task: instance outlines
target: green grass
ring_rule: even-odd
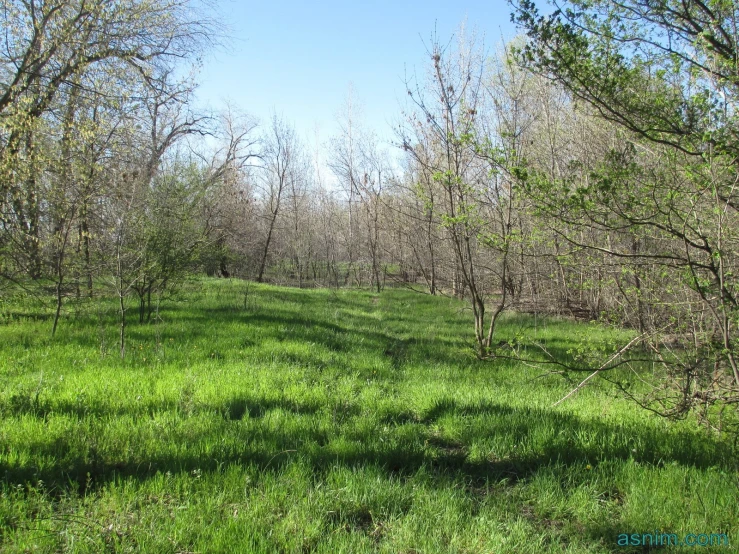
[[[734,546],[699,551],[731,552],[739,542],[739,487],[736,452],[729,443],[703,433],[692,421],[669,423],[618,399],[604,383],[596,382],[559,407],[550,407],[572,387],[558,376],[541,377],[543,370],[507,361],[481,362],[473,354],[470,313],[457,301],[394,290],[377,295],[366,291],[297,290],[252,284],[245,300],[243,282],[205,280],[189,284],[177,299],[163,304],[160,323],[130,324],[126,360],[118,358],[114,303],[94,303],[62,321],[55,340],[50,337],[51,322],[31,306],[8,308],[0,328],[0,542],[1,552],[193,552],[592,553],[649,551],[616,546],[617,534],[643,532],[728,533]],[[612,340],[614,333],[591,325],[510,315],[504,322],[501,339],[523,332],[562,352],[583,341]]]

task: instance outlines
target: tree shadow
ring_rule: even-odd
[[[230,350],[241,348],[256,348],[268,341],[283,343],[291,342],[317,345],[338,354],[370,355],[388,359],[393,369],[399,369],[411,361],[431,361],[458,366],[461,352],[473,352],[464,348],[464,341],[444,337],[438,338],[420,337],[404,338],[379,329],[380,325],[374,320],[363,329],[360,316],[352,316],[352,324],[346,325],[304,317],[295,317],[294,313],[287,310],[271,310],[267,313],[245,313],[224,308],[217,308],[212,316],[199,312],[184,312],[176,318],[179,325],[185,324],[188,329],[186,339],[193,344],[204,341],[214,344],[223,341]],[[128,344],[146,344],[152,341],[152,329],[145,324],[129,326],[127,333]],[[99,340],[94,334],[79,334],[69,337],[71,341],[84,348],[97,349]],[[285,351],[279,354],[285,361],[315,365],[316,361],[305,354]],[[246,334],[251,326],[260,330],[258,337],[232,333],[234,325],[244,326]],[[171,333],[163,328],[163,332],[167,337]],[[213,327],[213,321],[218,321],[218,327]]]
[[[83,484],[89,473],[98,485],[121,476],[147,479],[157,472],[202,470],[215,472],[220,464],[247,463],[275,469],[286,462],[271,462],[276,452],[294,451],[319,473],[337,464],[352,466],[372,465],[384,468],[389,473],[413,473],[423,466],[445,471],[465,482],[526,479],[544,467],[566,467],[587,463],[595,465],[603,461],[631,460],[657,467],[672,463],[703,469],[714,467],[735,470],[735,453],[731,445],[709,436],[675,430],[667,432],[634,424],[618,424],[578,418],[574,415],[534,408],[515,408],[482,401],[471,405],[442,399],[420,414],[401,408],[370,415],[358,405],[344,404],[343,419],[328,431],[319,429],[312,418],[331,413],[337,407],[317,402],[260,397],[236,396],[216,404],[200,404],[181,416],[181,422],[199,414],[219,414],[227,427],[250,419],[256,438],[245,436],[242,450],[223,451],[216,459],[190,453],[174,456],[160,454],[133,462],[115,459],[116,453],[92,449],[72,451],[75,441],[63,436],[49,443],[37,442],[30,453],[35,459],[56,460],[42,467],[9,465],[6,458],[0,461],[0,472],[8,482],[28,482],[40,479],[61,488],[70,480]],[[53,406],[24,412],[39,418],[49,418],[54,414],[89,420],[127,416],[150,418],[160,413],[181,409],[172,403],[131,408],[80,407],[69,403],[57,403]],[[520,445],[541,434],[551,433],[551,439],[521,453],[480,460],[469,457],[469,447],[477,441],[498,437],[514,438]],[[438,423],[445,417],[479,421],[468,434],[452,437],[438,434]],[[301,417],[283,430],[266,429],[259,421],[275,409]],[[371,436],[358,435],[353,426],[356,420],[369,418],[388,428],[384,443]],[[214,442],[223,426],[212,432],[202,431],[188,435],[190,444]],[[350,447],[339,449],[327,448],[332,441],[347,439]],[[641,446],[636,453],[632,447],[636,442]]]
[[[160,437],[163,445],[188,445],[183,448],[163,448],[150,454],[112,447],[104,440],[81,441],[73,436],[60,436],[50,441],[37,440],[27,448],[30,460],[21,465],[0,457],[0,475],[7,484],[44,482],[51,497],[88,494],[125,479],[141,483],[162,474],[203,474],[220,472],[231,466],[249,466],[261,473],[279,474],[297,460],[309,468],[318,483],[339,466],[353,470],[370,468],[390,480],[413,478],[419,471],[433,476],[427,485],[441,491],[460,486],[466,495],[477,500],[495,487],[511,487],[535,477],[541,471],[569,488],[585,484],[593,473],[582,474],[585,463],[597,470],[598,464],[632,461],[655,468],[674,463],[703,470],[714,467],[735,471],[735,451],[727,444],[709,436],[674,430],[667,432],[634,423],[625,424],[580,418],[575,415],[537,408],[517,408],[489,402],[464,403],[445,397],[416,412],[408,407],[394,406],[371,412],[349,401],[326,402],[246,395],[237,395],[212,404],[199,404],[188,410],[169,402],[109,410],[103,405],[83,409],[70,403],[56,403],[52,409],[27,412],[38,418],[51,418],[54,413],[93,422],[114,422],[116,417],[153,418],[165,412],[177,412],[176,427]],[[614,524],[590,522],[581,529],[595,540],[614,544],[622,530]],[[474,446],[496,439],[515,442],[522,447],[501,455],[473,456]],[[359,507],[346,521],[361,528],[370,523]],[[445,421],[465,421],[464,431],[450,435],[443,432]],[[547,524],[533,511],[527,516],[535,526]],[[222,448],[217,446],[223,436],[232,439]],[[287,415],[290,424],[275,425]],[[191,418],[200,418],[195,425],[187,425]],[[641,553],[649,550],[623,550]],[[539,437],[533,448],[528,446]]]
[[[450,482],[462,485],[471,496],[491,483],[517,484],[545,470],[563,482],[571,482],[579,466],[631,460],[655,467],[673,463],[702,470],[716,467],[735,471],[736,452],[728,445],[711,437],[674,429],[667,432],[650,426],[580,418],[571,414],[539,408],[517,408],[486,401],[467,403],[444,397],[422,409],[399,405],[375,410],[349,399],[326,402],[242,394],[211,403],[190,403],[182,401],[153,401],[140,405],[109,406],[104,400],[84,403],[38,396],[0,407],[0,413],[13,417],[34,417],[45,420],[61,415],[104,427],[119,418],[152,419],[163,413],[173,413],[175,429],[162,434],[162,444],[182,444],[182,448],[127,453],[102,441],[85,444],[70,435],[29,443],[27,462],[10,462],[10,456],[0,456],[0,476],[7,483],[45,483],[52,495],[87,494],[122,478],[141,483],[161,473],[217,472],[230,465],[251,465],[263,472],[280,472],[299,458],[319,480],[337,467],[359,468],[372,466],[389,479],[410,477],[423,469],[439,478],[430,481],[430,487],[447,488]],[[459,340],[422,337],[402,338],[372,317],[370,302],[329,297],[314,301],[305,291],[282,290],[273,298],[304,304],[305,317],[288,309],[245,310],[224,305],[195,310],[191,306],[167,307],[176,323],[188,325],[188,340],[201,340],[227,332],[213,328],[213,323],[253,325],[262,331],[259,338],[233,337],[233,341],[248,341],[247,347],[256,347],[266,340],[288,341],[319,345],[334,353],[352,355],[372,354],[397,370],[418,359],[459,366]],[[360,311],[349,325],[311,318],[310,309],[326,302]],[[290,364],[319,368],[323,363],[318,355],[284,350],[279,359]],[[474,446],[496,442],[521,444],[520,450],[473,456]],[[568,341],[554,337],[547,342],[551,352],[561,360],[572,360]],[[612,526],[594,524],[586,531],[611,543],[620,530]],[[142,341],[152,340],[149,326],[134,324],[129,328],[129,340]],[[348,516],[352,526],[370,527],[367,512],[361,510]],[[273,426],[271,414],[280,412],[290,417],[290,426]],[[239,442],[216,448],[222,433],[238,436]],[[81,344],[95,348],[95,337],[76,333],[73,338]],[[464,422],[456,434],[443,433],[446,422]],[[198,418],[211,424],[180,430],[188,420]],[[356,329],[365,322],[378,330]],[[407,325],[412,318],[397,320]]]

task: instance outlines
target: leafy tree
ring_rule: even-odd
[[[152,295],[161,295],[174,286],[191,270],[207,238],[198,220],[200,202],[205,193],[204,182],[196,167],[175,165],[161,172],[153,182],[146,199],[142,217],[137,228],[133,230],[132,244],[142,253],[141,263],[131,288],[139,297],[139,322],[152,316]]]
[[[646,343],[664,364],[667,380],[661,388],[660,413],[678,415],[697,405],[711,406],[739,400],[739,374],[736,327],[739,322],[739,284],[736,273],[739,250],[739,195],[735,184],[739,154],[737,107],[739,96],[739,60],[736,7],[733,2],[690,0],[571,0],[542,16],[531,0],[515,4],[513,18],[528,34],[529,42],[517,51],[520,60],[528,67],[563,85],[577,101],[584,101],[621,130],[621,140],[594,162],[570,159],[567,172],[559,176],[531,168],[521,173],[543,211],[576,229],[598,230],[596,241],[586,241],[573,232],[564,233],[569,242],[636,265],[660,268],[663,287],[651,297],[664,299],[664,288],[680,287],[682,298],[672,305],[663,304],[652,321],[639,320],[650,338]],[[671,334],[681,348],[666,348],[665,333]],[[640,303],[647,298],[636,279]],[[612,239],[619,236],[629,237],[624,244]]]

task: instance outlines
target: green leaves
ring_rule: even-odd
[[[519,60],[533,70],[552,76],[579,97],[589,102],[605,117],[651,141],[668,144],[688,153],[700,154],[702,150],[701,136],[712,126],[718,129],[728,125],[726,106],[735,101],[718,90],[728,82],[737,85],[736,43],[723,44],[717,37],[733,37],[734,19],[729,13],[708,13],[699,2],[676,3],[665,0],[650,3],[635,0],[619,3],[607,0],[592,2],[574,0],[548,16],[540,16],[532,1],[515,5],[513,18],[528,34],[531,41],[517,52]]]

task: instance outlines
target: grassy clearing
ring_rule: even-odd
[[[550,408],[570,387],[557,376],[541,377],[541,370],[507,362],[479,363],[471,350],[469,315],[458,301],[403,292],[301,290],[252,285],[231,281],[207,280],[190,284],[177,300],[163,306],[161,323],[131,324],[126,361],[117,356],[114,305],[97,304],[64,321],[52,342],[49,319],[31,316],[31,308],[7,310],[0,332],[0,547],[3,552],[390,552],[591,553],[648,551],[616,546],[619,532],[727,533],[739,545],[739,483],[733,446],[704,434],[690,422],[667,424],[618,399],[598,382],[555,410]],[[583,339],[610,340],[614,334],[592,326],[514,316],[507,318],[502,338],[524,331],[562,352]],[[700,548],[701,552],[730,552],[736,547]]]

